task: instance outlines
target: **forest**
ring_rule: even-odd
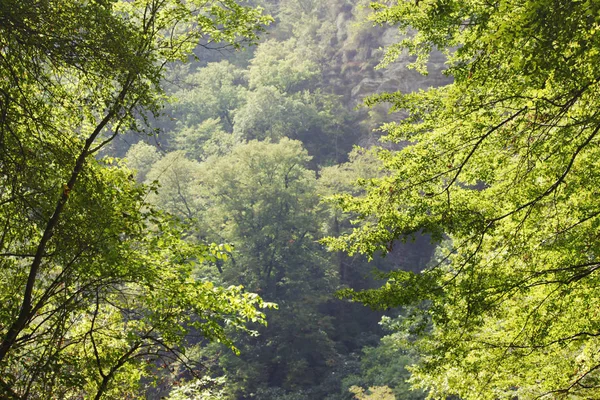
[[[600,399],[600,233],[600,0],[0,0],[0,399],[335,400],[453,400]]]

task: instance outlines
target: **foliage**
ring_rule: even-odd
[[[392,392],[391,389],[385,386],[369,387],[366,391],[360,387],[354,386],[349,389],[356,396],[353,398],[360,400],[395,400],[396,398]]]
[[[310,54],[309,50],[298,46],[297,41],[292,38],[284,42],[279,42],[272,40],[266,41],[260,44],[256,49],[254,58],[250,61],[249,74],[249,84],[251,89],[266,86],[273,86],[283,93],[291,93],[310,88],[318,78],[321,72],[318,66],[314,60],[315,56]]]
[[[174,101],[166,112],[173,116],[178,116],[176,127],[183,128],[198,125],[210,118],[220,120],[226,130],[231,132],[233,125],[234,111],[245,103],[246,92],[243,84],[245,80],[243,71],[226,61],[211,63],[195,72],[185,76],[182,83],[178,85],[178,89],[172,95]]]
[[[214,119],[210,118],[197,125],[183,128],[174,135],[173,146],[174,148],[185,152],[186,156],[191,159],[202,160],[214,155],[220,156],[226,154],[237,144],[242,141],[237,135],[226,132],[222,128],[220,119]]]
[[[211,160],[207,167],[209,171],[203,180],[210,197],[211,211],[206,217],[206,232],[214,231],[222,241],[235,243],[236,251],[230,261],[237,280],[248,287],[268,293],[285,290],[288,280],[290,284],[306,279],[305,270],[297,271],[290,267],[305,264],[301,261],[314,252],[315,245],[313,240],[315,212],[318,199],[314,195],[316,180],[315,173],[304,168],[310,159],[300,142],[284,138],[278,144],[254,141],[234,148],[230,155]],[[240,268],[254,268],[244,274],[240,274]],[[311,266],[320,270],[318,263]]]
[[[387,387],[393,395],[397,398],[405,400],[417,400],[425,398],[425,394],[420,391],[411,391],[410,384],[407,382],[411,375],[407,368],[418,360],[418,356],[409,352],[410,344],[399,332],[383,337],[377,347],[364,347],[362,350],[363,354],[360,361],[361,365],[361,371],[359,375],[349,375],[345,377],[343,382],[345,386],[372,387]]]
[[[145,116],[159,110],[162,98],[160,80],[164,63],[185,59],[198,41],[225,40],[236,48],[243,41],[255,41],[262,26],[270,20],[257,11],[228,0],[217,2],[191,1],[9,1],[0,5],[0,236],[0,396],[4,398],[113,398],[136,394],[142,376],[153,371],[156,360],[185,359],[181,345],[190,327],[208,340],[218,340],[233,348],[224,326],[246,330],[245,322],[264,323],[263,300],[236,287],[222,288],[191,279],[192,261],[213,257],[212,249],[203,243],[189,244],[182,235],[183,227],[167,215],[150,207],[145,199],[148,188],[135,184],[131,172],[112,159],[96,155],[122,131],[141,131]]]
[[[198,222],[198,234],[208,240],[233,244],[228,253],[228,259],[217,263],[221,281],[227,284],[242,285],[269,300],[279,302],[279,310],[269,314],[269,329],[259,329],[261,337],[240,339],[242,354],[239,358],[224,354],[213,356],[219,349],[213,346],[204,353],[205,358],[216,359],[214,370],[216,374],[226,373],[229,377],[227,392],[234,396],[260,393],[265,398],[280,392],[266,388],[268,382],[278,382],[284,392],[294,392],[317,385],[323,378],[322,374],[337,357],[330,335],[334,329],[331,317],[322,312],[321,308],[335,288],[336,276],[326,252],[316,241],[319,234],[318,202],[315,173],[305,168],[310,158],[300,142],[282,138],[279,143],[253,141],[234,147],[230,154],[210,158],[200,164],[186,159],[179,153],[170,153],[157,164],[148,175],[151,180],[155,175],[162,185],[153,200],[187,220],[189,215]],[[181,192],[177,193],[177,186],[170,177],[179,172]],[[163,167],[171,164],[173,168],[162,174]],[[184,168],[189,163],[194,163],[196,170]],[[163,161],[172,155],[179,160]],[[188,214],[186,203],[192,212]]]
[[[234,132],[247,140],[263,140],[268,139],[275,142],[283,137],[300,140],[309,151],[322,164],[344,158],[349,148],[348,142],[340,143],[340,138],[346,130],[352,138],[350,130],[351,115],[343,109],[337,96],[316,92],[305,91],[289,95],[281,92],[273,86],[262,86],[249,93],[246,104],[237,111],[234,121]]]
[[[324,235],[349,232],[354,214],[337,211],[332,203],[318,204],[319,197],[340,190],[358,195],[365,189],[352,183],[360,176],[380,176],[380,162],[372,152],[358,150],[347,156],[354,143],[368,143],[358,119],[367,116],[351,111],[352,80],[362,80],[363,64],[355,62],[346,69],[343,62],[368,56],[380,31],[370,32],[366,23],[356,35],[351,26],[352,14],[360,13],[355,2],[336,0],[328,2],[285,0],[254,0],[278,17],[269,39],[241,58],[226,51],[211,55],[199,47],[194,51],[202,60],[170,68],[165,80],[171,104],[165,108],[165,117],[151,122],[161,130],[152,142],[159,143],[161,159],[143,167],[133,163],[145,182],[158,181],[160,186],[147,200],[177,216],[178,220],[191,222],[185,227],[190,241],[230,243],[233,248],[222,248],[229,258],[195,263],[192,276],[203,281],[217,281],[226,286],[242,284],[281,306],[278,311],[268,312],[269,328],[255,327],[261,334],[258,338],[232,334],[243,355],[235,357],[216,344],[198,343],[199,353],[185,352],[188,357],[208,367],[211,376],[228,376],[224,391],[227,398],[348,400],[351,396],[346,379],[349,375],[365,388],[372,385],[360,376],[358,354],[362,345],[376,346],[382,333],[377,323],[383,313],[367,311],[363,306],[334,299],[332,293],[338,287],[367,288],[376,285],[370,271],[377,267],[387,271],[409,263],[414,258],[426,258],[429,252],[418,246],[395,246],[394,253],[368,264],[366,257],[327,253],[317,241]],[[391,357],[371,357],[387,364],[379,370],[373,366],[370,378],[381,372],[382,378],[399,381],[395,373],[407,374],[402,364],[392,368],[394,352],[381,347],[376,350]],[[177,369],[150,394],[158,396],[165,395],[169,384],[177,384],[181,374]],[[143,152],[136,144],[129,157]],[[285,177],[288,168],[291,172],[287,186]]]
[[[191,221],[195,219],[199,211],[203,209],[204,205],[198,193],[201,189],[199,184],[198,177],[202,170],[201,164],[194,160],[186,159],[184,151],[175,151],[169,153],[153,164],[151,169],[147,174],[147,182],[151,182],[155,181],[160,184],[160,188],[149,194],[148,201],[154,204],[160,205],[160,208],[179,217],[183,220]]]
[[[348,155],[348,162],[326,167],[321,169],[319,183],[323,196],[329,196],[343,192],[358,195],[364,192],[363,185],[360,184],[365,179],[379,176],[382,172],[382,163],[377,157],[377,153],[356,146]]]
[[[346,2],[345,0],[334,0],[326,2],[314,0],[284,1],[279,2],[277,9],[272,12],[277,18],[277,23],[273,32],[281,41],[291,38],[296,39],[305,46],[311,49],[312,53],[316,55],[321,63],[336,52],[335,39],[337,26],[335,24],[336,19],[340,14]]]
[[[161,157],[161,156],[155,147],[144,142],[138,142],[138,143],[130,147],[125,156],[126,164],[128,167],[136,172],[136,179],[140,182],[145,182],[147,174],[152,167],[154,163],[158,161]]]
[[[354,252],[390,251],[395,241],[423,231],[437,241],[447,237],[451,243],[440,262],[419,274],[397,271],[380,290],[345,294],[378,308],[423,302],[431,319],[432,329],[421,329],[422,337],[416,344],[425,357],[413,370],[413,384],[428,390],[437,399],[453,393],[465,399],[532,398],[594,398],[599,396],[599,344],[596,318],[599,244],[597,232],[600,221],[597,202],[599,142],[598,92],[600,27],[597,1],[500,1],[496,2],[423,0],[419,2],[375,3],[375,22],[398,24],[402,30],[413,29],[417,32],[388,50],[387,62],[391,61],[405,48],[418,57],[414,66],[422,71],[429,53],[435,48],[445,50],[454,84],[421,92],[384,94],[371,98],[371,103],[390,102],[394,110],[407,112],[407,119],[382,126],[390,142],[408,144],[400,151],[379,150],[389,176],[368,181],[364,197],[339,196],[338,200],[345,210],[356,213],[363,223],[351,233],[329,243],[336,248]]]
[[[172,390],[167,400],[218,400],[226,398],[224,392],[223,387],[226,383],[226,378],[220,378],[212,379],[207,377],[188,383],[186,383]]]

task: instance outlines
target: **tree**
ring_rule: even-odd
[[[199,212],[205,208],[202,201],[200,181],[199,177],[203,169],[200,163],[194,160],[186,159],[184,151],[175,151],[169,153],[152,165],[146,177],[148,183],[155,182],[159,182],[160,186],[157,190],[149,194],[148,201],[153,204],[157,205],[162,209],[184,220],[190,221],[194,220]]]
[[[299,46],[295,38],[282,42],[272,40],[266,41],[257,47],[254,58],[250,61],[249,74],[249,85],[251,89],[268,86],[272,86],[282,93],[291,93],[315,87],[321,74],[319,67],[315,61],[315,57],[307,48]]]
[[[362,388],[354,386],[349,389],[356,396],[353,398],[360,400],[395,400],[396,398],[390,388],[386,386],[378,387],[371,387],[366,391]]]
[[[597,291],[600,243],[597,233],[600,217],[597,201],[600,117],[598,113],[600,68],[598,2],[582,1],[501,0],[497,2],[435,0],[373,5],[375,22],[399,24],[400,30],[417,32],[388,50],[386,62],[390,62],[404,49],[417,56],[414,67],[423,70],[429,53],[435,48],[445,51],[452,84],[414,93],[392,93],[373,97],[369,103],[390,102],[394,110],[409,114],[403,121],[383,125],[388,141],[405,144],[401,151],[378,151],[390,176],[369,180],[365,197],[340,196],[342,207],[359,215],[363,222],[351,233],[329,243],[335,248],[355,252],[391,251],[396,241],[425,231],[437,242],[448,239],[439,262],[421,273],[398,271],[390,274],[388,282],[378,290],[345,294],[378,308],[420,303],[426,314],[405,319],[409,329],[422,335],[416,344],[423,354],[422,362],[413,369],[413,383],[438,398],[453,394],[465,399],[530,398],[594,398],[600,396],[600,342],[596,311],[600,298]]]
[[[167,112],[171,117],[177,119],[176,128],[181,129],[198,125],[208,119],[219,119],[227,131],[231,132],[233,125],[234,112],[244,104],[247,90],[243,85],[245,79],[243,71],[226,61],[211,63],[191,74],[185,76],[182,89],[175,91],[172,96],[176,99]]]
[[[186,156],[192,159],[201,160],[205,159],[213,155],[223,155],[229,152],[235,145],[240,143],[241,139],[236,135],[227,132],[223,130],[219,119],[208,119],[197,125],[178,130],[175,134],[171,133],[173,137],[173,147],[186,153]]]
[[[403,332],[396,332],[382,338],[379,344],[375,347],[371,347],[367,346],[362,349],[361,364],[361,370],[359,374],[354,375],[350,375],[344,378],[344,386],[357,387],[361,388],[368,387],[388,387],[396,398],[406,400],[423,400],[426,396],[424,392],[411,390],[408,381],[411,375],[407,368],[417,360],[418,356],[407,351],[406,341]],[[389,318],[384,318],[385,325],[393,325],[388,321],[395,321]]]
[[[251,141],[233,148],[230,154],[204,162],[205,172],[202,179],[205,210],[197,217],[201,225],[200,232],[206,233],[209,240],[233,244],[234,249],[227,261],[220,264],[222,281],[228,284],[243,285],[270,301],[279,302],[279,311],[268,314],[269,328],[260,329],[260,337],[243,339],[242,357],[219,356],[217,370],[237,372],[229,374],[229,391],[244,396],[260,392],[263,399],[279,398],[287,391],[314,390],[312,398],[323,398],[317,387],[324,379],[329,365],[336,360],[337,353],[330,335],[334,329],[331,317],[323,311],[337,282],[337,277],[325,249],[317,243],[320,223],[315,172],[305,168],[310,158],[300,142],[284,138],[278,143]]]
[[[375,177],[380,175],[381,164],[374,153],[357,148],[350,153],[348,162],[320,169],[320,177],[318,181],[320,195],[326,199],[335,194],[347,193],[355,196],[365,192],[357,182],[360,178]],[[348,257],[342,250],[336,253],[339,277],[342,283],[362,283],[365,274],[365,266],[363,262],[364,257]],[[336,236],[349,232],[352,228],[351,220],[356,216],[349,213],[345,213],[338,207],[336,203],[330,204],[323,202],[328,217],[323,225],[325,235]],[[366,268],[372,268],[372,266],[367,266]]]
[[[191,279],[191,261],[220,257],[218,248],[186,242],[176,221],[145,203],[146,188],[134,184],[130,172],[111,159],[96,155],[122,131],[139,131],[144,117],[160,108],[162,94],[160,84],[163,66],[170,61],[185,59],[198,42],[225,41],[237,47],[242,40],[255,41],[256,34],[269,19],[259,12],[227,0],[216,3],[201,1],[16,1],[8,0],[0,6],[0,267],[0,396],[4,398],[31,398],[118,397],[134,391],[141,382],[139,377],[151,371],[158,360],[184,359],[181,348],[189,327],[195,327],[206,339],[222,341],[233,347],[222,326],[227,323],[244,330],[245,321],[264,322],[260,298],[235,287],[225,289]]]
[[[176,388],[169,394],[168,400],[219,400],[226,399],[223,387],[226,383],[225,378],[210,379],[212,378],[204,378],[202,379]]]
[[[139,142],[130,147],[125,156],[126,163],[128,167],[136,171],[136,178],[139,182],[143,182],[146,180],[146,176],[154,163],[161,159],[161,155],[155,147],[144,142]]]
[[[295,290],[291,281],[302,281],[307,278],[294,266],[305,264],[307,257],[321,247],[312,240],[317,231],[315,211],[319,199],[315,196],[316,182],[315,173],[307,169],[306,165],[310,159],[300,142],[284,138],[278,143],[252,141],[234,148],[231,154],[210,161],[203,182],[209,197],[210,210],[204,219],[206,227],[202,231],[214,232],[214,240],[236,243],[236,255],[230,260],[232,281],[238,280],[246,286],[272,294],[288,290],[286,281],[291,285],[289,290]],[[318,275],[320,268],[316,263],[310,266]],[[239,268],[252,270],[240,275]]]
[[[314,159],[313,164],[329,164],[345,157],[351,146],[351,141],[346,138],[356,136],[356,131],[350,128],[353,116],[343,109],[339,96],[325,94],[319,91],[312,92],[306,91],[289,95],[281,92],[273,86],[262,86],[253,91],[249,92],[246,104],[237,111],[234,121],[234,133],[248,140],[261,140],[268,139],[275,142],[284,137],[301,141]]]

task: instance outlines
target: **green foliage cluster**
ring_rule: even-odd
[[[408,379],[412,376],[407,368],[418,361],[418,354],[410,354],[408,350],[409,346],[400,333],[394,333],[382,338],[379,344],[375,347],[366,346],[362,350],[363,354],[360,361],[361,365],[360,374],[352,374],[344,378],[343,385],[358,395],[355,388],[388,388],[379,390],[383,394],[387,394],[383,398],[395,398],[407,400],[423,400],[426,396],[422,391],[411,391]]]
[[[250,140],[269,140],[276,142],[285,137],[301,141],[314,158],[313,166],[333,164],[343,160],[351,149],[355,138],[362,132],[353,128],[358,116],[347,109],[340,97],[319,89],[323,82],[321,69],[314,51],[295,39],[289,39],[284,42],[269,40],[257,46],[247,68],[224,61],[210,63],[180,78],[180,82],[173,86],[171,103],[165,112],[170,117],[170,121],[162,121],[170,149],[177,148],[188,152],[188,157],[203,160],[212,154],[225,154],[234,144]],[[172,70],[172,81],[182,73],[177,70]]]
[[[345,98],[333,93],[339,90],[327,86],[327,76],[331,76],[335,62],[327,59],[337,51],[328,43],[335,34],[332,29],[339,11],[348,7],[343,1],[332,4],[283,2],[263,3],[277,18],[269,40],[261,43],[244,59],[232,56],[224,60],[174,68],[168,74],[170,103],[165,109],[164,118],[155,121],[162,129],[158,148],[141,141],[128,149],[125,162],[138,172],[136,179],[145,184],[159,183],[158,191],[149,195],[147,200],[188,223],[187,234],[196,240],[230,244],[226,260],[218,260],[215,265],[199,262],[193,271],[197,279],[217,281],[224,285],[240,285],[279,305],[278,311],[266,311],[270,326],[256,328],[261,334],[257,337],[236,336],[241,352],[239,357],[223,352],[219,345],[210,345],[189,356],[206,364],[212,376],[226,377],[224,398],[291,399],[350,399],[352,395],[342,380],[353,373],[357,383],[368,385],[368,379],[362,379],[357,353],[363,345],[376,345],[381,331],[377,323],[382,313],[365,313],[362,306],[340,302],[332,294],[341,287],[365,288],[374,286],[365,257],[350,257],[341,253],[329,254],[319,240],[328,235],[337,235],[351,230],[350,214],[339,211],[333,203],[320,204],[320,199],[340,191],[358,194],[363,190],[354,184],[359,176],[378,176],[381,165],[374,153],[359,149],[349,153],[364,131],[357,123],[362,116],[352,110]],[[406,372],[403,368],[393,383],[400,385],[399,394],[407,390]],[[373,264],[389,270],[400,260],[391,257]],[[324,34],[300,36],[308,24]]]
[[[352,232],[329,242],[335,249],[370,254],[389,251],[395,241],[424,231],[439,242],[446,239],[439,261],[422,273],[395,271],[381,289],[359,293],[345,291],[345,295],[379,308],[420,304],[424,315],[407,318],[404,329],[421,334],[415,345],[423,357],[413,371],[413,384],[428,391],[432,399],[455,394],[465,399],[597,398],[600,394],[598,323],[595,316],[598,300],[598,226],[600,222],[597,199],[599,134],[598,104],[600,5],[597,1],[460,1],[424,0],[414,2],[374,3],[374,22],[397,24],[403,32],[415,32],[388,50],[386,62],[390,62],[406,49],[417,58],[413,66],[422,72],[432,49],[444,50],[453,84],[418,92],[382,94],[371,98],[371,103],[390,102],[393,110],[406,112],[406,119],[382,126],[388,142],[406,144],[400,151],[380,149],[379,156],[387,171],[385,176],[365,181],[365,196],[340,196],[338,200],[345,211],[356,213],[363,223]]]
[[[331,296],[338,288],[373,288],[370,272],[375,266],[387,271],[411,263],[415,270],[423,263],[402,253],[409,247],[397,246],[385,260],[329,251],[319,242],[328,235],[352,235],[353,219],[366,214],[362,209],[339,210],[337,201],[321,203],[321,198],[342,192],[356,197],[373,190],[363,178],[392,179],[388,158],[378,159],[376,152],[351,148],[374,137],[364,130],[365,113],[354,111],[347,80],[370,64],[371,44],[377,34],[366,25],[344,26],[367,12],[362,1],[254,0],[275,16],[270,38],[242,55],[229,51],[257,41],[257,33],[274,20],[241,1],[172,0],[8,1],[0,3],[0,384],[0,397],[17,399],[138,397],[184,399],[346,400],[356,398],[422,398],[421,392],[409,393],[407,365],[417,359],[400,335],[391,335],[380,342],[379,313],[366,313],[361,305],[345,303]],[[408,274],[417,293],[426,285]],[[378,292],[367,292],[383,304],[390,302]],[[124,162],[106,155],[126,155]],[[359,51],[363,61],[352,61]],[[159,131],[158,137],[144,136]]]
[[[233,147],[228,155],[210,157],[203,162],[187,159],[181,151],[170,152],[155,163],[146,176],[147,180],[158,179],[161,183],[160,189],[150,197],[151,201],[192,224],[190,234],[198,239],[233,244],[226,251],[227,259],[218,261],[216,266],[202,273],[227,284],[242,285],[268,299],[279,303],[279,309],[269,315],[269,330],[261,329],[261,337],[243,341],[242,358],[221,355],[218,362],[222,371],[236,371],[226,388],[230,392],[255,390],[270,379],[276,379],[291,388],[298,386],[311,385],[320,380],[318,367],[326,371],[328,359],[336,355],[330,335],[334,331],[331,318],[320,310],[319,306],[328,300],[336,287],[336,275],[327,253],[315,240],[321,237],[316,177],[314,172],[306,168],[310,158],[300,142],[282,137],[279,143],[252,141]],[[265,365],[250,363],[258,357]],[[244,378],[243,370],[252,375]],[[238,388],[236,381],[245,383]],[[274,368],[270,373],[264,368]]]
[[[386,386],[373,387],[369,387],[366,391],[360,387],[356,386],[351,387],[351,392],[356,396],[353,398],[360,400],[395,400],[396,398],[393,394],[390,388]]]
[[[227,383],[224,378],[219,378],[213,379],[208,377],[204,377],[193,382],[187,383],[174,389],[167,398],[167,400],[221,400],[226,398],[224,392],[223,386]]]
[[[143,118],[159,109],[163,95],[160,81],[165,63],[185,59],[200,39],[226,41],[235,47],[242,41],[256,41],[256,34],[271,20],[257,11],[228,0],[217,2],[193,1],[6,1],[0,4],[0,397],[12,399],[86,398],[114,398],[137,395],[146,375],[153,375],[158,368],[167,368],[171,360],[185,361],[185,339],[192,330],[208,341],[218,341],[235,350],[229,330],[251,331],[246,323],[265,323],[261,308],[270,306],[254,294],[244,292],[240,286],[222,287],[193,278],[193,264],[217,258],[222,252],[207,244],[187,240],[182,223],[145,201],[150,187],[136,185],[131,172],[115,159],[98,155],[121,131],[140,131]],[[157,158],[150,150],[143,157]]]

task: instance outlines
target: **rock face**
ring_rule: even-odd
[[[366,96],[377,93],[398,91],[407,93],[430,87],[440,86],[450,83],[450,79],[442,74],[445,64],[445,57],[438,51],[433,52],[428,63],[428,75],[423,75],[407,66],[413,62],[415,58],[404,53],[399,56],[397,60],[383,69],[374,69],[383,56],[384,48],[399,41],[400,37],[396,29],[388,27],[377,40],[367,43],[371,46],[368,52],[357,53],[352,61],[360,65],[359,72],[356,81],[351,89],[350,96],[352,101],[358,103],[362,102]]]
[[[405,116],[401,113],[389,114],[389,105],[381,104],[369,109],[362,107],[366,98],[374,94],[399,91],[406,93],[450,83],[451,79],[441,74],[445,67],[445,56],[439,52],[432,53],[428,63],[428,76],[406,67],[413,62],[415,58],[403,53],[385,68],[376,69],[384,56],[386,48],[402,39],[397,28],[388,26],[374,26],[366,20],[370,11],[365,6],[371,0],[331,0],[328,4],[327,23],[331,28],[328,32],[327,39],[321,38],[328,44],[323,44],[324,85],[333,89],[334,93],[341,96],[348,107],[359,109],[360,125],[356,127],[364,132],[358,145],[368,148],[375,144],[380,145],[379,139],[382,133],[376,130],[382,123],[400,120]]]
[[[336,46],[339,50],[334,54],[332,63],[335,67],[329,78],[332,85],[338,88],[339,93],[345,96],[347,102],[355,106],[361,104],[367,96],[378,93],[399,91],[404,92],[410,92],[429,87],[444,85],[452,81],[441,73],[444,68],[445,58],[439,51],[432,53],[428,66],[429,75],[424,76],[417,72],[406,67],[415,59],[403,53],[397,60],[384,69],[376,69],[384,54],[384,48],[398,42],[401,38],[397,29],[393,27],[374,27],[366,23],[358,22],[364,19],[367,12],[359,6],[347,6],[339,10],[335,20],[336,35]]]

